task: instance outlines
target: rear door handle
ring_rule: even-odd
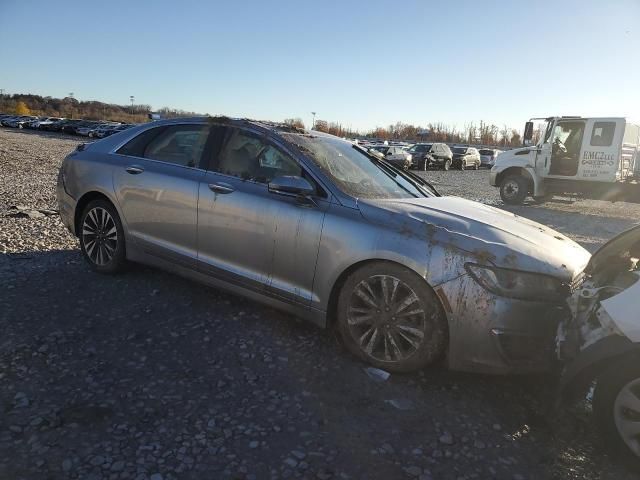
[[[221,183],[212,183],[208,184],[209,189],[216,193],[225,194],[231,193],[235,190],[234,189],[231,185],[225,183],[219,182]]]
[[[144,170],[143,168],[135,165],[132,165],[125,168],[126,172],[130,174],[139,174],[143,172]]]

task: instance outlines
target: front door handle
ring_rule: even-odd
[[[135,165],[132,165],[125,168],[125,171],[130,174],[134,174],[134,175],[142,173],[144,170],[143,168]]]
[[[234,189],[231,185],[225,183],[219,182],[221,183],[214,183],[208,184],[209,189],[216,193],[225,194],[231,193],[235,190]]]

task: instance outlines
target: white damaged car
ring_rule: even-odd
[[[558,333],[558,354],[564,365],[560,386],[561,400],[566,401],[584,397],[587,391],[595,384],[593,395],[593,412],[599,428],[612,452],[621,456],[626,463],[640,469],[640,230],[637,226],[619,235],[608,242],[593,255],[582,276],[574,286],[574,290],[568,302],[571,313],[569,319],[561,324]]]

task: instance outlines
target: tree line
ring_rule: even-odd
[[[479,123],[469,122],[461,129],[439,122],[429,123],[423,126],[398,122],[387,127],[380,127],[364,132],[345,127],[339,122],[331,122],[318,119],[315,123],[316,130],[347,138],[371,138],[412,142],[421,141],[491,145],[510,147],[520,146],[522,141],[520,132],[505,125],[501,127],[481,121]],[[80,101],[71,96],[59,98],[29,94],[0,95],[0,113],[13,113],[21,115],[31,115],[76,118],[134,123],[145,122],[152,106],[144,104],[122,105],[105,103],[93,100]],[[199,115],[197,113],[166,107],[156,110],[163,118],[170,118]],[[286,118],[285,123],[300,128],[305,128],[304,122],[299,118]]]
[[[315,130],[347,138],[368,138],[412,142],[426,141],[433,142],[474,144],[481,145],[491,145],[507,147],[516,147],[522,145],[522,137],[519,131],[505,125],[501,127],[481,121],[479,123],[469,122],[461,129],[439,122],[429,123],[424,126],[420,126],[398,122],[387,127],[380,127],[364,132],[343,127],[340,122],[329,122],[318,119],[315,123]],[[299,127],[304,129],[304,124],[300,118],[285,119],[285,123]]]
[[[138,123],[146,121],[151,110],[151,106],[144,104],[125,105],[111,104],[93,100],[85,101],[80,101],[71,96],[59,98],[29,94],[0,95],[0,113],[59,117],[92,120],[100,120],[130,123]],[[156,111],[164,118],[171,118],[197,115],[197,113],[164,107]]]

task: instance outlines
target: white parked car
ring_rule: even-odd
[[[492,167],[495,163],[497,156],[503,151],[496,149],[481,149],[479,150],[481,162],[481,166]]]

